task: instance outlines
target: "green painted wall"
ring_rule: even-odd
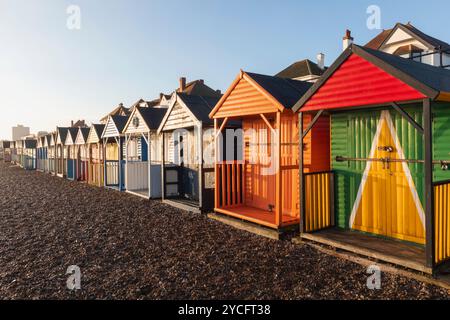
[[[433,158],[436,160],[450,160],[450,103],[434,103],[433,106],[433,142]],[[439,166],[435,166],[434,171],[434,181],[441,181],[450,179],[450,170],[446,171],[441,170]]]
[[[348,222],[365,167],[367,162],[352,161],[348,162],[339,162],[335,161],[336,156],[341,156],[353,158],[368,158],[382,108],[367,110],[336,113],[331,116],[331,143],[332,169],[336,174],[336,200],[336,211],[337,225],[344,228],[348,228]],[[450,104],[433,104],[433,151],[435,160],[450,160]],[[390,113],[406,158],[424,160],[423,143],[423,138],[412,125],[394,110],[390,108]],[[410,171],[422,202],[424,197],[423,176],[423,164],[409,164]],[[422,125],[422,106],[418,104],[403,107],[418,123]],[[442,171],[439,165],[434,168],[434,181],[440,181],[450,179],[450,171]]]

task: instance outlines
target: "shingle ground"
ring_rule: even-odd
[[[0,299],[7,299],[190,299],[363,299],[449,299],[449,294],[446,290],[396,275],[382,274],[382,290],[368,290],[366,268],[319,252],[308,246],[295,245],[287,241],[274,241],[234,229],[201,215],[186,212],[164,205],[157,201],[147,201],[127,194],[70,181],[37,172],[29,172],[0,163]],[[81,290],[74,292],[66,288],[66,270],[69,265],[78,265],[81,269]]]

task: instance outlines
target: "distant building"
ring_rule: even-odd
[[[80,120],[76,121],[76,122],[72,120],[71,123],[71,127],[82,128],[87,127],[86,122],[85,124],[85,120]]]
[[[365,47],[381,51],[438,67],[450,69],[450,45],[446,42],[433,37],[421,31],[408,22],[407,24],[398,23],[391,29],[384,30],[366,44]],[[349,44],[344,43],[344,50]],[[349,36],[351,44],[354,39]]]
[[[22,125],[17,125],[17,126],[12,128],[12,141],[16,141],[19,140],[24,137],[30,135],[30,128]]]

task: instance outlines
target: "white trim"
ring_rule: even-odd
[[[425,216],[423,208],[419,197],[408,165],[406,162],[402,162],[403,170],[406,176],[415,205],[423,226],[425,226]],[[399,155],[400,159],[405,159],[405,156],[402,147],[395,129],[389,111],[382,111],[387,113],[386,120],[389,128],[397,150]]]
[[[364,189],[367,181],[372,162],[373,161],[368,161],[365,169],[363,175],[352,211],[349,221],[349,227],[353,229],[353,226],[357,211],[359,207]],[[378,140],[381,133],[382,125],[383,113],[382,111],[377,127],[376,133],[373,139],[370,153],[368,158],[373,158],[375,154]]]

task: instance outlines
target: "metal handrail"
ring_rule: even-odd
[[[369,161],[387,163],[404,163],[402,162],[411,163],[422,163],[426,162],[424,160],[416,159],[394,159],[389,157],[375,158],[354,158],[350,157],[336,156],[336,161],[339,162],[354,161],[367,162]],[[450,165],[450,160],[435,160],[431,162],[435,165],[440,165],[442,170],[447,170]]]

